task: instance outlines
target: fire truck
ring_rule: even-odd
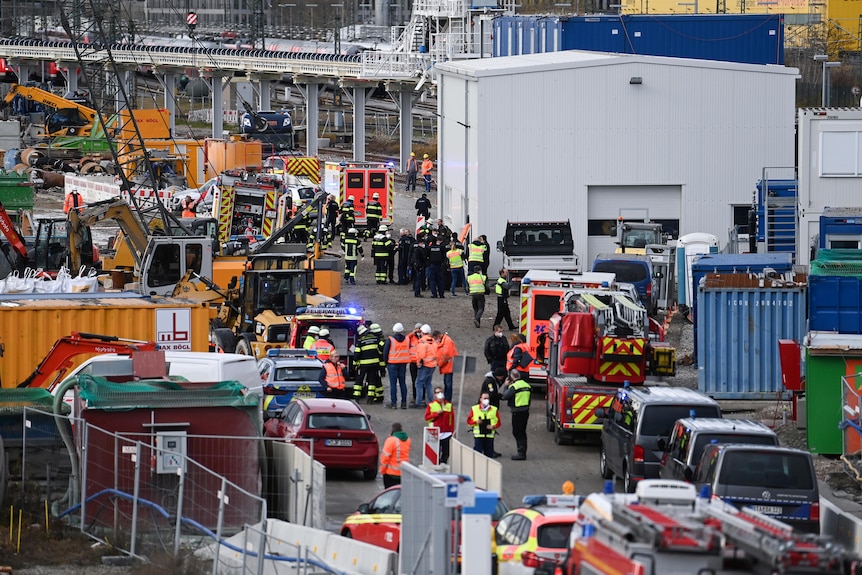
[[[221,186],[214,189],[212,216],[218,221],[218,239],[221,244],[244,237],[258,241],[267,239],[276,228],[278,191],[274,185],[259,183],[244,173],[229,171],[221,175]]]
[[[327,183],[337,179],[338,185],[338,198],[339,204],[343,203],[347,198],[352,196],[357,227],[365,227],[367,223],[366,208],[375,193],[379,194],[378,200],[382,206],[382,213],[381,224],[392,225],[394,213],[395,168],[393,163],[382,164],[375,162],[343,162],[339,164],[327,163],[326,168],[327,172],[326,177]]]
[[[356,375],[352,350],[354,349],[357,337],[356,332],[359,326],[363,324],[363,319],[357,309],[348,307],[310,306],[294,315],[294,324],[288,347],[301,348],[310,326],[325,327],[330,330],[330,338],[346,366],[346,374],[350,379]]]
[[[617,494],[592,494],[581,507],[582,513],[580,534],[573,529],[573,543],[564,564],[556,570],[567,575],[633,575],[690,573],[787,575],[806,574],[851,575],[860,572],[852,554],[824,537],[797,533],[789,526],[750,509],[738,511],[721,501],[697,498],[693,485],[676,481],[646,480],[638,484],[636,496]]]
[[[557,444],[572,442],[575,434],[582,431],[599,431],[604,421],[596,414],[596,409],[609,407],[619,387],[625,384],[635,385],[644,384],[648,375],[663,377],[675,375],[675,350],[662,342],[652,341],[650,337],[646,310],[626,293],[608,288],[578,288],[570,291],[564,298],[564,311],[553,314],[548,323],[549,348],[547,398],[547,430],[555,433],[554,439]]]

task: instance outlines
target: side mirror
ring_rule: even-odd
[[[358,506],[357,511],[361,514],[368,514],[369,512],[369,504],[367,503],[363,503]]]
[[[694,477],[694,473],[692,468],[688,466],[685,467],[683,474],[685,481],[690,482],[692,481]]]
[[[667,444],[664,438],[659,438],[657,443],[659,450],[664,451],[666,451],[667,445]]]
[[[496,243],[496,250],[500,252],[503,252],[504,250],[504,244],[502,240],[498,240]]]

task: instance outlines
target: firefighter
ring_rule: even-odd
[[[375,267],[375,279],[377,284],[385,284],[387,280],[387,264],[389,252],[388,251],[384,233],[378,232],[374,236],[371,246],[371,253]],[[381,226],[384,230],[386,226]]]
[[[450,443],[454,430],[454,412],[452,403],[445,396],[444,390],[440,386],[436,386],[434,390],[434,399],[428,403],[424,416],[428,427],[437,427],[439,430],[439,463],[444,464],[448,464],[450,449]]]
[[[364,254],[362,246],[357,237],[357,230],[351,227],[347,230],[347,234],[342,243],[343,249],[345,256],[345,265],[344,278],[352,285],[356,285],[356,270],[359,257],[364,261]]]
[[[507,355],[506,370],[517,370],[523,378],[529,378],[529,367],[533,360],[525,334],[513,334],[510,339],[511,346]]]
[[[484,254],[487,249],[487,245],[482,243],[481,236],[471,242],[468,246],[468,266],[467,273],[472,273],[477,269],[481,270],[484,260]]]
[[[82,196],[77,189],[73,189],[70,193],[66,195],[63,210],[67,215],[72,209],[76,210],[79,214],[83,211],[84,203]]]
[[[532,389],[530,385],[522,379],[519,370],[510,370],[507,382],[503,387],[502,400],[507,401],[512,414],[512,430],[517,446],[517,454],[511,456],[511,460],[526,460],[527,446],[527,429]]]
[[[474,450],[484,454],[487,457],[496,458],[502,454],[497,453],[494,448],[494,438],[496,434],[496,429],[500,427],[500,420],[498,408],[491,404],[489,392],[483,390],[479,398],[479,403],[473,406],[467,417],[467,424],[473,428],[474,440]]]
[[[342,242],[350,229],[354,227],[355,222],[354,198],[352,195],[347,197],[347,198],[340,208],[340,229]]]
[[[353,389],[353,399],[359,401],[363,396],[367,396],[367,404],[375,403],[380,385],[379,371],[380,367],[380,353],[379,340],[376,334],[372,333],[366,326],[362,325],[357,329],[356,358],[357,374]]]
[[[456,296],[456,287],[462,287],[466,295],[469,295],[467,288],[464,266],[464,255],[462,246],[456,242],[452,242],[449,249],[446,253],[451,277],[451,283],[450,290],[452,296]]]
[[[407,164],[407,182],[405,190],[415,192],[416,190],[416,183],[418,171],[418,163],[415,156],[415,152],[411,152]]]
[[[373,397],[375,403],[383,403],[384,397],[383,379],[386,375],[386,362],[384,352],[386,341],[380,325],[376,323],[372,323],[369,327],[370,332],[377,338],[378,344],[378,371],[376,377],[376,385]]]
[[[432,173],[434,165],[428,154],[423,154],[423,161],[421,165],[421,173],[424,180],[425,188],[426,193],[430,193],[431,189]]]
[[[387,253],[387,262],[386,266],[387,268],[388,284],[395,284],[394,276],[395,264],[395,255],[398,250],[397,245],[392,236],[391,230],[390,230],[385,226],[381,226],[382,228],[386,228],[384,241]]]
[[[514,330],[515,326],[512,320],[508,302],[509,292],[511,285],[508,279],[508,271],[504,268],[499,269],[499,276],[495,285],[495,293],[497,297],[497,312],[494,321],[494,325],[502,325],[502,321],[505,320],[509,330]]]
[[[307,244],[309,239],[310,216],[306,214],[298,220],[294,226],[292,233],[293,241],[296,243]]]
[[[481,319],[484,312],[485,302],[486,287],[485,283],[487,278],[481,272],[481,270],[474,270],[467,278],[468,291],[471,297],[471,302],[474,315],[474,324],[477,328],[481,327]]]
[[[303,343],[303,349],[307,350],[311,349],[314,343],[319,337],[319,327],[313,325],[308,328],[307,333],[305,339]]]
[[[366,206],[366,217],[367,221],[366,232],[366,237],[371,237],[378,229],[383,216],[383,208],[379,200],[380,196],[378,192],[372,193],[372,199]]]
[[[325,361],[335,351],[335,347],[330,337],[330,333],[328,328],[319,328],[319,338],[314,343],[311,348],[317,352],[318,357]]]
[[[340,361],[340,355],[334,350],[323,364],[319,377],[319,381],[327,397],[336,398],[345,398],[345,385],[346,379],[344,370],[344,366]]]

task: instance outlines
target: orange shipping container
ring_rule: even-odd
[[[159,109],[143,109],[133,110],[132,114],[143,139],[167,139],[171,138],[170,129],[170,113],[167,109],[161,108]],[[125,141],[133,140],[137,141],[138,137],[134,125],[131,121],[128,110],[124,109],[119,112],[118,138]]]
[[[64,299],[0,299],[0,383],[7,388],[15,387],[30,375],[59,338],[70,335],[73,331],[141,340],[155,340],[166,349],[194,351],[208,351],[209,313],[206,305],[181,299],[141,297],[102,297],[109,294],[64,294]],[[88,357],[83,356],[77,359],[76,365]]]

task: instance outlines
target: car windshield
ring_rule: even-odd
[[[770,435],[765,433],[759,434],[721,434],[703,433],[698,435],[692,450],[690,460],[694,465],[699,461],[705,446],[713,442],[722,444],[727,443],[738,443],[764,445],[777,445],[777,439],[774,435]]]
[[[647,405],[644,410],[640,430],[640,434],[644,436],[668,436],[672,429],[677,419],[693,416],[698,419],[703,418],[716,418],[721,417],[718,407],[709,405],[698,406],[684,405]]]
[[[540,548],[546,548],[563,549],[567,547],[573,523],[573,521],[564,523],[551,523],[542,525],[538,528],[537,537],[537,546]]]
[[[765,489],[773,489],[782,488],[789,489],[810,490],[814,488],[810,459],[804,453],[774,452],[753,449],[751,450],[736,450],[728,452],[725,457],[719,479],[720,483],[737,486],[755,487]]]
[[[638,283],[647,279],[647,267],[641,263],[622,261],[607,261],[603,262],[598,262],[594,265],[593,272],[603,272],[616,273],[616,281],[631,283]]]
[[[307,429],[347,430],[365,430],[369,429],[367,420],[364,416],[357,414],[315,414],[313,413],[308,416]]]
[[[275,374],[274,382],[314,381],[317,381],[320,374],[320,366],[312,367],[280,367],[276,369]]]

